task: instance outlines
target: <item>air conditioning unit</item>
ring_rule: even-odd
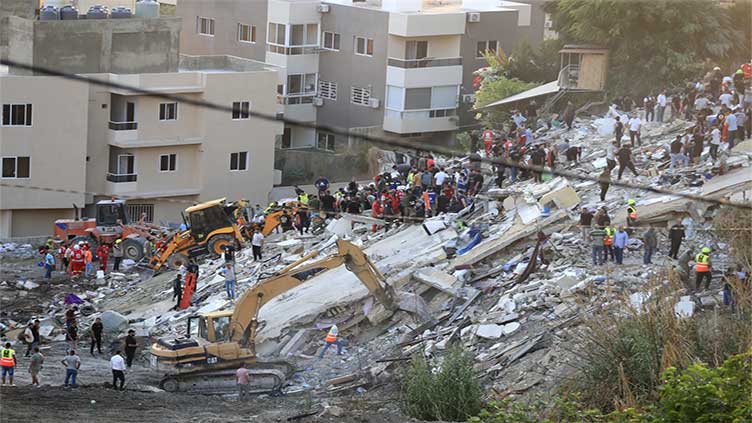
[[[381,100],[372,98],[370,99],[369,100],[369,107],[376,109],[380,107],[380,101]]]
[[[324,101],[323,98],[318,97],[314,97],[312,101],[312,104],[317,107],[320,107],[324,105]]]
[[[467,21],[472,23],[476,23],[480,22],[480,13],[478,12],[471,12],[467,13]]]
[[[328,13],[330,10],[330,6],[327,4],[320,4],[317,9],[319,13]]]
[[[473,94],[466,94],[462,95],[462,102],[465,104],[473,104],[475,101],[475,95]]]

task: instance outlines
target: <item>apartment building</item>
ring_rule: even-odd
[[[278,90],[286,118],[343,129],[354,135],[344,136],[287,125],[277,144],[279,156],[286,149],[315,149],[319,151],[338,151],[352,144],[359,134],[400,137],[445,144],[452,142],[453,134],[461,127],[460,111],[473,102],[472,72],[486,65],[483,55],[484,51],[510,51],[523,39],[535,45],[543,41],[545,16],[538,0],[515,2],[492,0],[255,0],[180,0],[176,13],[183,18],[181,41],[183,51],[195,54],[226,53],[273,63],[282,69],[282,83]]]
[[[278,73],[275,67],[261,62],[225,55],[200,56],[178,55],[178,46],[159,52],[155,45],[171,46],[171,40],[179,40],[180,20],[175,18],[61,21],[38,21],[10,16],[9,55],[22,45],[28,60],[54,67],[56,62],[44,57],[44,50],[52,50],[64,68],[86,76],[119,84],[133,89],[109,87],[32,74],[13,68],[0,70],[0,158],[2,165],[0,192],[0,238],[48,235],[55,219],[73,217],[73,204],[91,214],[95,201],[117,197],[126,199],[130,216],[133,220],[145,213],[149,222],[180,223],[180,211],[193,203],[223,197],[265,204],[274,182],[274,141],[284,131],[280,122],[251,119],[251,110],[273,116],[278,110],[277,97]],[[134,88],[175,95],[225,106],[228,110],[219,110],[143,95]],[[67,43],[72,37],[91,47],[89,53]],[[20,34],[13,31],[14,27],[25,29]],[[33,40],[46,39],[42,46]],[[127,45],[135,50],[129,55]]]

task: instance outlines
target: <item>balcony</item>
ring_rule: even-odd
[[[129,174],[122,174],[110,173],[108,172],[106,176],[106,180],[114,183],[118,183],[137,182],[137,174],[133,173]]]
[[[432,67],[455,66],[462,66],[462,60],[461,56],[456,58],[429,58],[406,60],[394,58],[388,58],[388,66],[397,67],[397,68],[406,69],[427,68]]]
[[[386,131],[403,134],[407,133],[424,132],[431,132],[450,131],[458,129],[458,119],[456,115],[456,109],[428,109],[401,111],[390,109],[386,109],[384,114],[383,129]]]
[[[109,129],[117,131],[136,130],[138,126],[137,122],[119,122],[109,121],[109,126],[108,124]]]
[[[106,178],[107,182],[105,187],[107,195],[121,195],[134,193],[137,189],[137,174],[127,174],[107,173]]]

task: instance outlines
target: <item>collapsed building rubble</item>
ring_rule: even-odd
[[[414,354],[437,355],[452,343],[460,343],[475,355],[477,370],[499,395],[519,394],[537,386],[551,386],[577,357],[566,344],[576,342],[579,318],[596,306],[627,294],[636,308],[649,297],[642,289],[647,280],[663,271],[666,265],[642,266],[638,233],[627,247],[626,266],[591,266],[588,244],[582,240],[575,216],[577,207],[607,207],[616,226],[626,221],[626,198],[635,198],[640,211],[640,225],[666,229],[672,222],[683,221],[690,245],[713,245],[717,270],[733,265],[726,249],[708,231],[716,207],[683,198],[613,187],[605,203],[599,200],[597,182],[554,178],[542,183],[522,181],[507,187],[491,187],[476,198],[475,206],[456,214],[445,214],[414,225],[395,225],[377,234],[369,231],[376,218],[346,215],[330,221],[324,234],[299,236],[291,232],[270,236],[265,250],[266,261],[253,261],[249,248],[235,252],[235,262],[239,294],[315,249],[322,256],[331,252],[332,240],[342,236],[362,248],[392,287],[422,296],[433,319],[426,322],[400,311],[384,322],[367,318],[377,305],[365,287],[343,266],[321,273],[270,301],[259,313],[260,328],[255,347],[262,358],[291,360],[299,369],[285,390],[290,394],[313,389],[325,393],[360,392],[391,376],[396,366]],[[216,259],[202,262],[193,303],[187,310],[174,310],[170,281],[174,276],[170,271],[146,280],[132,267],[86,284],[71,285],[68,290],[83,301],[78,306],[80,326],[86,328],[97,317],[101,317],[110,339],[121,339],[127,329],[134,329],[146,347],[157,337],[185,337],[187,316],[229,309],[234,303],[226,298],[220,269],[224,261]],[[635,149],[640,175],[626,180],[717,198],[748,199],[752,184],[749,149],[740,148],[727,155],[723,168],[707,161],[668,174],[666,147],[673,137],[687,128],[688,123],[678,121],[663,125],[646,124],[642,146]],[[570,170],[595,177],[605,165],[604,152],[612,137],[602,121],[578,119],[579,128],[571,132],[554,127],[542,136],[554,143],[565,137],[585,150],[580,161],[563,165]],[[66,293],[58,293],[40,314],[45,340],[61,340]],[[349,343],[345,357],[315,359],[327,328],[336,323]],[[698,309],[719,306],[720,298],[717,289],[694,296],[683,296],[674,309],[678,315],[690,315]],[[11,340],[25,322],[5,315],[0,319]],[[39,289],[33,281],[5,281],[2,291]],[[3,245],[2,253],[15,249]],[[665,247],[658,254],[665,259]]]

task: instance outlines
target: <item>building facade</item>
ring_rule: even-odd
[[[41,76],[13,68],[0,71],[0,154],[2,162],[0,193],[0,238],[50,235],[55,219],[73,217],[74,205],[90,216],[96,201],[113,197],[126,199],[131,220],[146,214],[148,221],[167,224],[181,222],[181,211],[196,202],[226,197],[230,200],[244,198],[254,203],[264,204],[274,183],[274,141],[284,131],[280,122],[250,118],[253,111],[273,116],[278,112],[277,91],[279,76],[276,67],[260,62],[226,55],[202,56],[178,55],[177,43],[172,49],[171,39],[179,40],[180,22],[179,18],[127,19],[92,21],[38,21],[10,16],[9,48],[12,56],[18,44],[30,49],[28,61],[56,68],[57,59],[64,70],[128,87],[124,88],[89,84],[55,77]],[[144,95],[134,89],[179,96],[223,106],[226,110],[199,107],[183,102]],[[90,50],[91,58],[75,46],[65,50],[71,36],[90,46],[103,39],[108,46]],[[170,47],[160,53],[153,46],[159,40],[138,40],[153,29]],[[56,53],[54,62],[36,52],[43,48]],[[46,41],[42,47],[33,41],[42,34]],[[32,29],[22,34],[13,32],[14,28]],[[134,53],[128,54],[126,45],[132,46]]]
[[[231,54],[275,64],[281,68],[282,76],[278,91],[285,118],[344,130],[353,135],[345,136],[288,125],[277,143],[279,156],[287,149],[314,149],[320,152],[338,151],[354,144],[358,134],[407,138],[448,145],[462,125],[460,111],[474,102],[472,82],[474,71],[487,65],[483,56],[486,51],[510,51],[524,39],[534,46],[543,41],[545,16],[538,0],[515,2],[493,0],[254,0],[180,0],[176,13],[184,19],[181,39],[183,52],[194,54]]]

